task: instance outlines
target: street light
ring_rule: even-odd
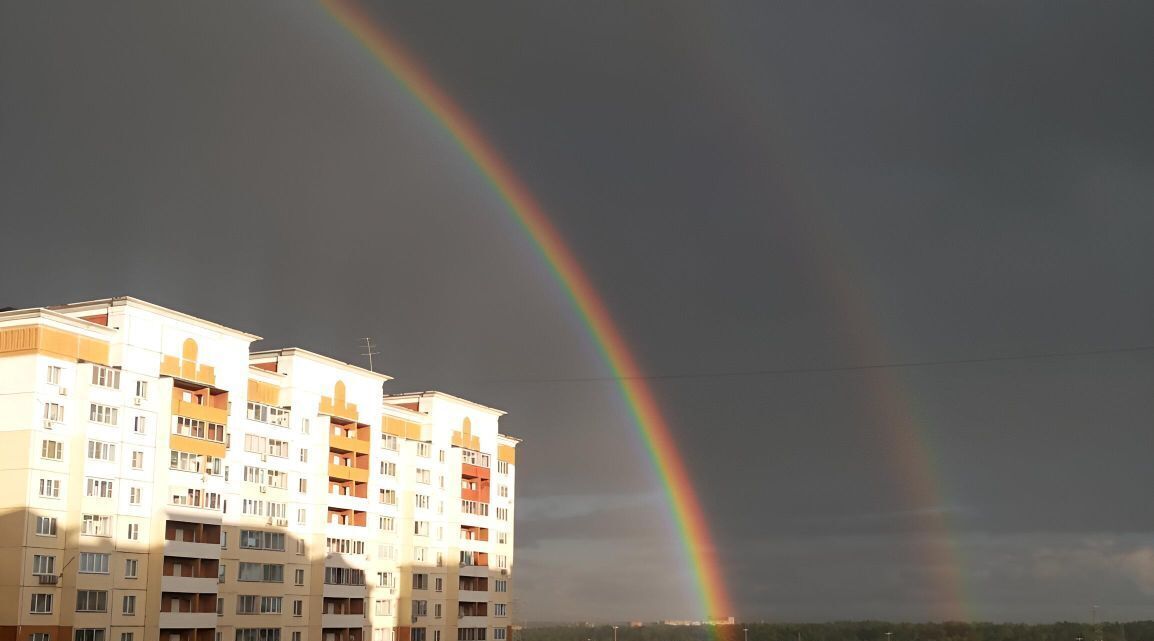
[[[619,626],[615,625],[612,626],[613,630],[613,637],[614,641],[617,641],[617,631]]]
[[[744,641],[748,641],[748,628],[746,627],[747,628],[743,628],[744,637]]]

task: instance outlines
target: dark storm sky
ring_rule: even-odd
[[[477,123],[541,202],[586,269],[646,370],[658,374],[785,370],[1119,348],[1154,344],[1154,6],[1149,3],[913,2],[674,3],[383,3],[371,9]],[[262,335],[264,347],[297,345],[357,362],[359,336],[376,337],[392,391],[434,387],[508,410],[503,430],[525,438],[519,461],[518,614],[527,620],[689,618],[698,612],[659,494],[611,381],[543,382],[608,375],[563,294],[481,175],[430,117],[324,10],[312,4],[252,3],[3,3],[0,13],[0,305],[38,306],[126,293]],[[933,618],[946,610],[925,546],[941,535],[921,515],[946,514],[973,617],[1003,620],[1080,619],[1095,602],[1107,618],[1154,617],[1154,351],[878,370],[658,380],[653,383],[705,505],[739,614],[750,619]],[[921,501],[876,404],[879,379],[913,418],[941,492]]]

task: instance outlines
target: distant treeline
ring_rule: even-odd
[[[869,641],[1078,641],[1154,641],[1154,621],[1108,622],[1097,625],[1067,622],[1044,624],[978,623],[892,623],[881,621],[852,621],[808,624],[762,623],[740,624],[729,626],[677,626],[649,624],[639,627],[620,626],[617,632],[617,641],[745,641],[744,628],[748,628],[748,641]],[[528,627],[515,631],[513,641],[614,641],[613,626],[571,626]]]

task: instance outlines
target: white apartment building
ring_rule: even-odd
[[[381,395],[389,377],[300,349],[249,351],[257,336],[128,297],[0,313],[0,641],[507,641],[512,627],[515,449],[518,441],[497,431],[503,412],[440,392]]]

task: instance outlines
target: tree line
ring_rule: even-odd
[[[1154,641],[1154,621],[1112,622],[1094,624],[1075,622],[1063,622],[1042,624],[945,622],[939,623],[897,623],[881,621],[848,621],[810,624],[764,623],[709,626],[680,626],[648,624],[638,627],[618,626],[616,641]],[[516,631],[513,641],[614,641],[614,631],[611,625],[558,625],[523,628]]]

